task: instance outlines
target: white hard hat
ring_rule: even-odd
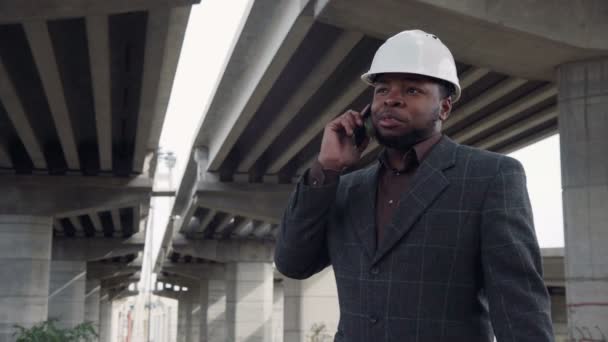
[[[373,86],[374,76],[384,73],[409,73],[432,77],[446,81],[452,84],[454,87],[453,101],[455,102],[459,99],[461,92],[454,59],[450,51],[436,36],[420,30],[407,30],[399,33],[388,39],[380,46],[376,52],[369,71],[361,76],[362,80]]]

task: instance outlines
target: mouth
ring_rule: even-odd
[[[378,123],[381,127],[390,129],[400,125],[400,121],[390,117],[384,117],[380,119]]]
[[[392,113],[381,113],[379,116],[377,123],[380,127],[387,129],[391,129],[403,125],[404,121],[399,119]]]

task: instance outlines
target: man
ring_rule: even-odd
[[[549,297],[543,282],[539,247],[535,235],[523,168],[519,162],[509,157],[457,144],[441,133],[441,127],[461,93],[454,61],[449,49],[435,36],[416,30],[402,32],[386,41],[377,51],[369,71],[361,77],[374,87],[370,118],[373,136],[385,147],[377,162],[365,169],[343,175],[342,171],[356,164],[369,139],[358,147],[353,144],[354,130],[365,125],[361,113],[350,110],[326,125],[317,162],[300,181],[286,209],[277,242],[275,260],[278,270],[292,278],[306,278],[328,266],[333,266],[337,283],[341,315],[335,341],[444,341],[491,342],[495,333],[498,342],[553,341]]]

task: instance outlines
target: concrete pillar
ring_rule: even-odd
[[[226,280],[208,280],[208,287],[209,295],[208,299],[207,324],[207,330],[208,342],[226,342]]]
[[[191,292],[195,289],[189,288],[187,292],[180,292],[178,299],[178,325],[177,342],[191,342],[192,334],[191,330],[192,324],[192,318],[193,304]]]
[[[335,334],[339,317],[339,306],[333,269],[328,268],[308,279],[302,280],[296,280],[287,278],[283,281],[284,287],[284,341],[295,342],[302,342],[309,341],[312,336],[317,336],[319,340],[325,340],[321,337],[331,340]]]
[[[284,327],[283,323],[284,319],[284,286],[282,281],[275,281],[273,291],[273,304],[272,327],[273,332],[272,335],[272,342],[283,342]]]
[[[3,279],[0,283],[0,342],[13,341],[14,325],[29,327],[47,319],[52,230],[52,218],[27,216],[0,215],[0,279]]]
[[[608,115],[608,58],[579,62],[562,65],[558,69],[559,90],[558,99],[565,234],[565,259],[566,299],[568,310],[568,327],[571,340],[598,340],[608,338],[608,247],[608,209]]]
[[[199,306],[198,321],[194,321],[198,324],[198,334],[193,336],[198,336],[197,342],[208,342],[208,319],[209,287],[208,280],[204,279],[200,281],[199,292],[199,298],[198,302]]]
[[[100,303],[100,323],[99,342],[112,342],[112,322],[113,318],[112,315],[112,303],[109,299],[107,295],[106,295],[101,298]]]
[[[190,329],[190,339],[186,342],[198,342],[200,338],[201,307],[197,300],[199,296],[198,295],[197,291],[193,293],[191,298],[193,303],[192,307],[192,311]]]
[[[48,315],[49,319],[58,319],[57,326],[64,328],[72,328],[84,321],[86,280],[86,262],[78,261],[66,261],[52,260],[49,291],[49,302]]]
[[[99,335],[100,329],[99,323],[100,319],[100,281],[93,279],[88,279],[86,282],[85,307],[85,321],[93,324],[95,330]]]
[[[273,272],[271,263],[255,262],[228,263],[226,270],[226,279],[227,283],[226,294],[226,310],[227,340],[236,342],[251,341],[270,342],[272,337],[272,321]]]

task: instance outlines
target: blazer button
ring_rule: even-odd
[[[376,324],[378,321],[378,319],[374,316],[370,316],[369,318],[369,322],[372,324]]]
[[[372,267],[370,271],[371,273],[375,275],[379,274],[379,268],[377,267]]]

